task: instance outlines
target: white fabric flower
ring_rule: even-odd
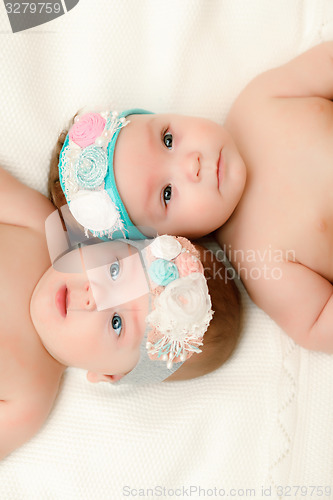
[[[158,297],[155,300],[155,308],[147,317],[147,322],[152,326],[157,328],[161,335],[167,335],[170,339],[180,341],[184,340],[189,336],[202,337],[206,331],[212,317],[211,302],[205,277],[200,273],[192,273],[191,275],[177,279],[168,284]]]
[[[117,226],[120,218],[114,203],[108,195],[105,190],[94,191],[86,190],[79,190],[72,198],[69,204],[69,209],[76,220],[84,227],[92,231],[104,231]]]
[[[155,238],[149,247],[153,255],[157,258],[161,258],[167,260],[171,260],[177,257],[181,252],[182,247],[180,243],[173,237],[168,235],[163,235]]]

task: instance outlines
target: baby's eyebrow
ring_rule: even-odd
[[[150,218],[153,224],[165,218],[165,211],[160,200],[160,195],[159,188],[150,178],[148,183],[147,188],[145,195],[145,202],[143,208],[143,213]]]
[[[144,190],[144,195],[143,197],[145,201],[143,208],[144,213],[149,216],[152,221],[157,221],[162,219],[164,215],[164,212],[159,198],[161,193],[158,191],[164,187],[158,185],[158,179],[148,178]],[[154,158],[155,150],[157,155],[160,144],[156,144],[156,136],[160,137],[159,132],[157,135],[154,129],[154,123],[157,119],[157,115],[153,115],[147,122],[145,125],[147,130],[148,140],[148,149],[151,153]],[[158,166],[156,164],[156,169]]]
[[[140,331],[139,310],[140,312],[141,308],[134,308],[136,307],[132,308],[132,315],[134,326],[134,328],[137,330],[135,331]],[[145,333],[143,332],[139,332],[143,335]],[[147,312],[148,314],[148,311]]]
[[[155,183],[154,183],[152,178],[148,178],[145,188],[146,190],[144,200],[145,198],[144,209],[146,213],[149,213],[151,210],[151,206],[150,208],[152,197],[153,199],[153,192],[156,191]]]
[[[154,114],[147,122],[145,125],[147,130],[148,140],[148,146],[150,151],[152,151],[155,147],[155,138],[154,121],[156,120],[156,116]]]

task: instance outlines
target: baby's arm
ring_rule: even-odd
[[[0,223],[33,228],[44,231],[45,219],[54,208],[48,199],[40,193],[21,183],[5,170],[0,167]]]
[[[253,93],[252,98],[257,94],[258,96],[283,97],[320,97],[328,99],[333,99],[333,42],[329,41],[321,44],[314,47],[280,67],[272,69],[260,75],[251,82],[244,93],[244,97],[250,98],[249,94]]]
[[[264,310],[300,345],[311,350],[316,350],[333,353],[333,287],[331,283],[315,272],[299,263],[287,262],[278,266],[267,264],[265,274],[268,279],[262,278],[256,281],[244,280],[245,285],[255,303]]]

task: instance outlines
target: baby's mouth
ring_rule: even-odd
[[[217,185],[218,189],[219,189],[222,182],[223,176],[224,165],[224,161],[222,153],[222,149],[221,151],[217,162]]]
[[[55,302],[56,306],[60,313],[62,317],[67,317],[68,297],[67,289],[66,285],[63,285],[58,291],[56,294],[55,298]]]

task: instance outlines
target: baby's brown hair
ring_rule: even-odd
[[[203,339],[202,353],[198,354],[194,354],[175,372],[167,379],[168,381],[185,380],[195,378],[209,373],[217,369],[228,360],[236,347],[240,333],[241,309],[240,294],[234,280],[228,275],[227,270],[223,263],[217,259],[213,252],[199,245],[195,244],[196,249],[200,252],[200,258],[204,268],[204,272],[212,302],[213,318]]]
[[[59,170],[58,166],[59,162],[59,156],[67,135],[67,131],[62,131],[59,137],[55,147],[52,153],[49,172],[48,181],[48,196],[51,202],[59,209],[67,203],[66,199],[61,187],[59,177]]]

